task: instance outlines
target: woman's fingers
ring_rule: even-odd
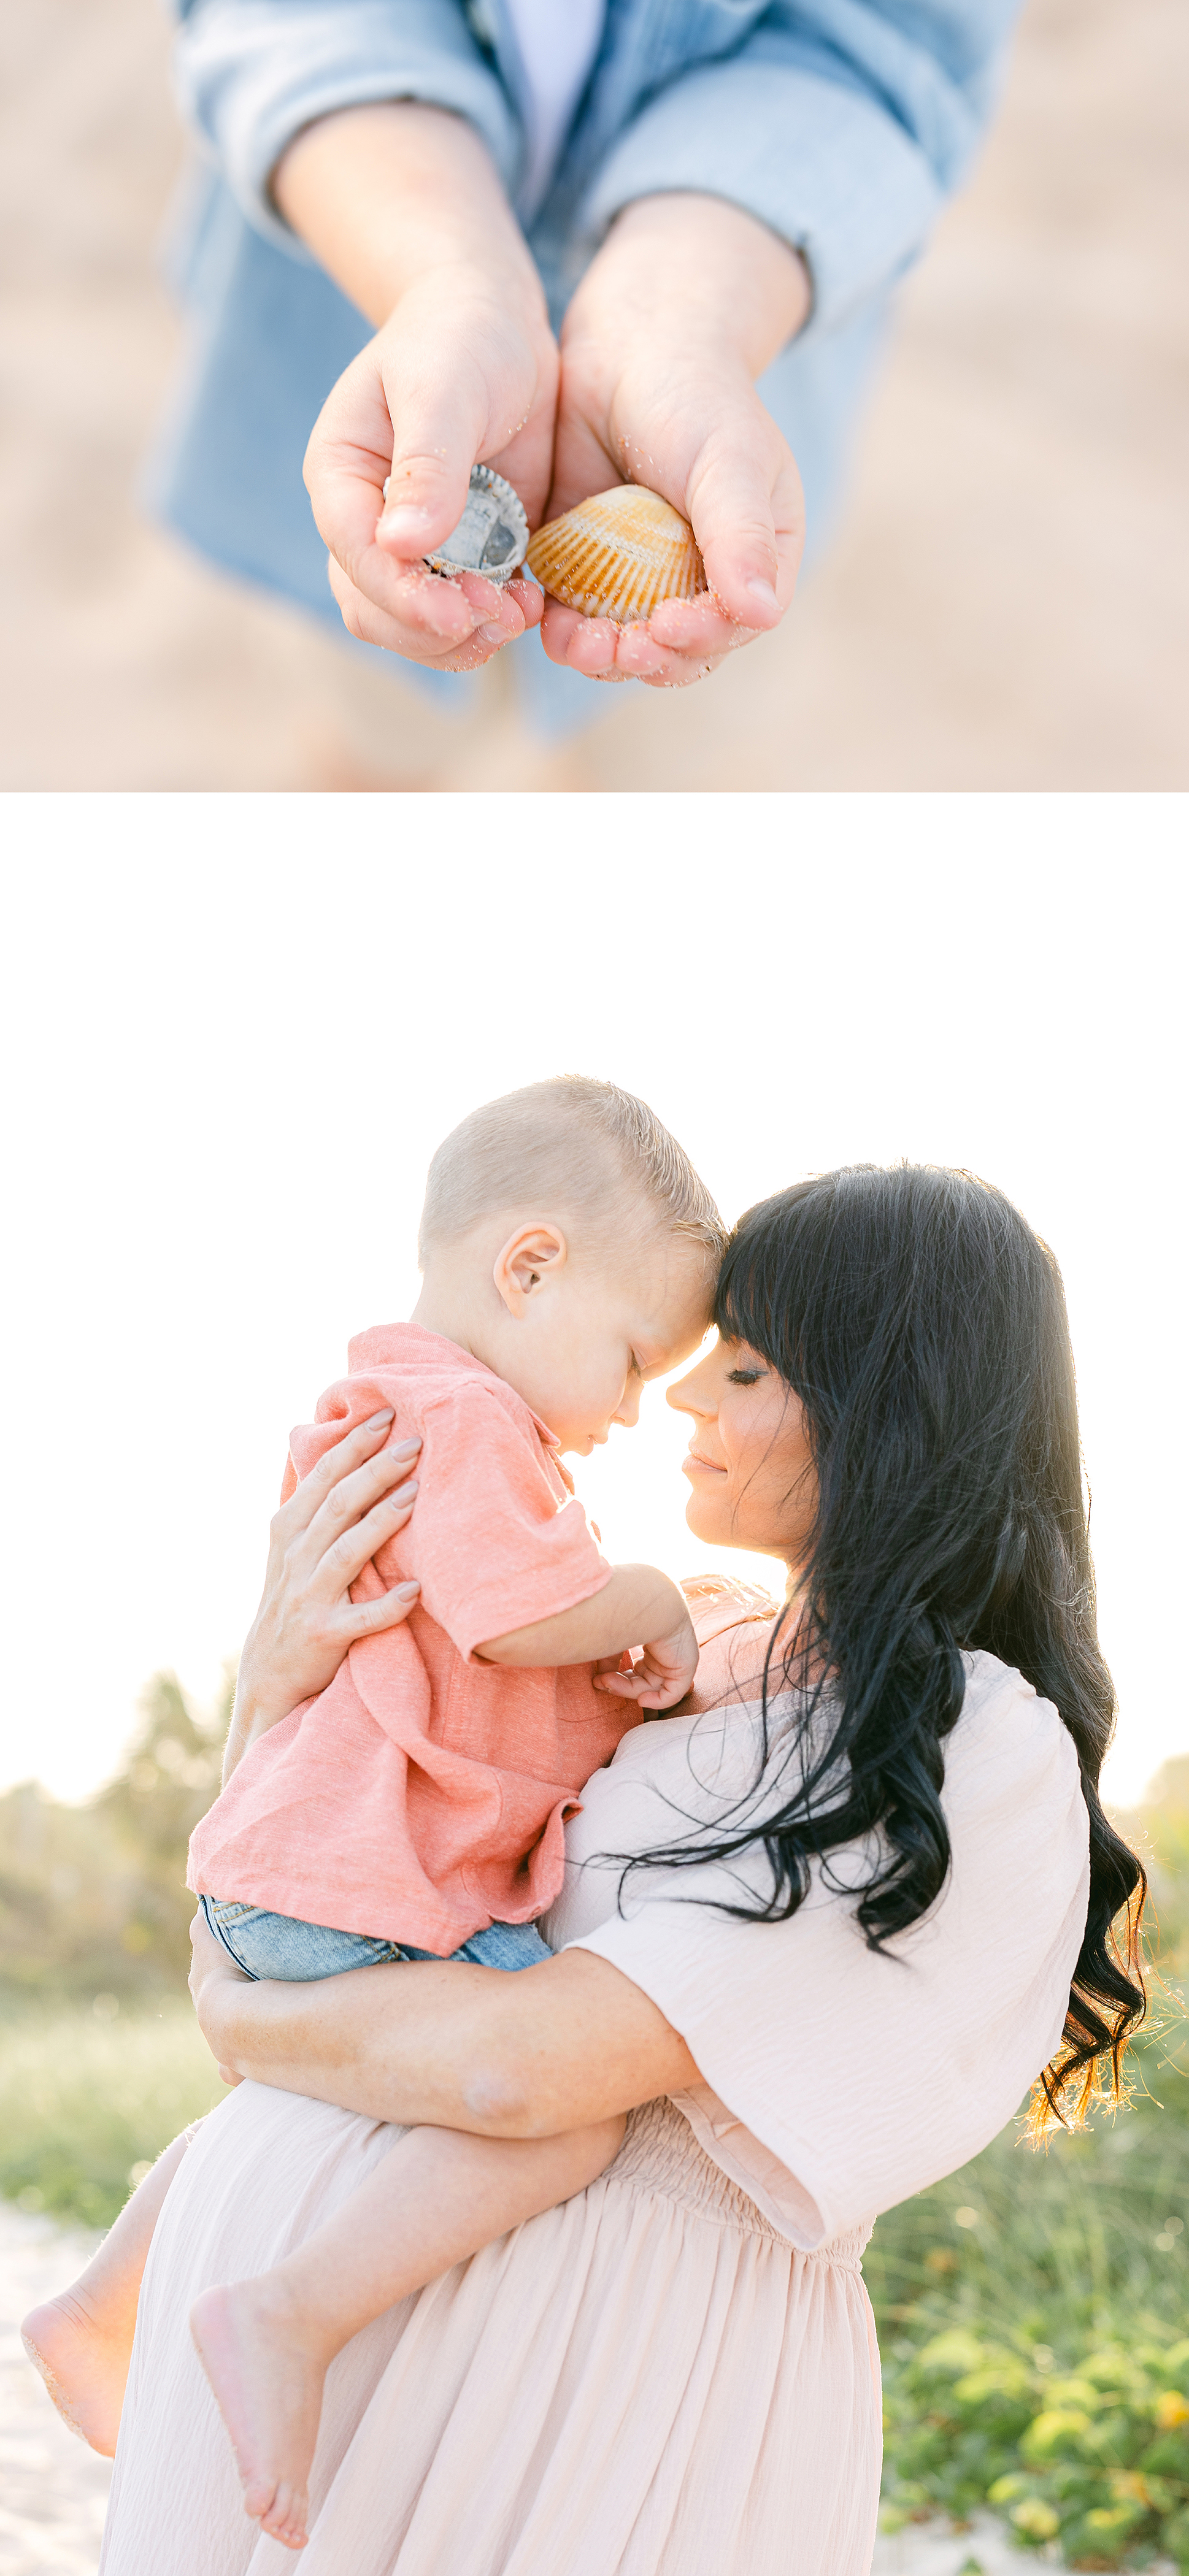
[[[329,1543],[310,1575],[310,1588],[325,1600],[340,1601],[381,1547],[407,1524],[414,1507],[418,1488],[415,1479],[398,1487]],[[321,1513],[311,1529],[310,1539],[316,1543],[321,1533]]]
[[[363,1509],[400,1477],[410,1474],[421,1443],[413,1439],[383,1447],[395,1417],[393,1408],[381,1408],[372,1416],[354,1426],[329,1448],[274,1516],[274,1530],[288,1538],[308,1528],[332,1489],[355,1477],[356,1511]]]
[[[345,1632],[353,1639],[389,1629],[406,1619],[419,1600],[421,1587],[417,1581],[403,1581],[375,1599],[350,1605],[344,1617]]]
[[[415,1496],[417,1451],[387,1449],[326,1490],[293,1553],[294,1572],[312,1584],[321,1575],[323,1592],[341,1593],[392,1530],[396,1513],[406,1516]],[[303,1483],[312,1483],[317,1467]]]

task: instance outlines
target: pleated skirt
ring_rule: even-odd
[[[337,2358],[328,2379],[302,2576],[869,2576],[880,2463],[879,2372],[873,2325],[859,2266],[862,2235],[803,2256],[703,2152],[684,2118],[663,2100],[633,2113],[619,2158],[587,2192],[519,2228],[371,2324]],[[146,2273],[100,2576],[278,2576],[298,2562],[245,2517],[231,2449],[190,2342],[187,2311],[201,2287],[264,2270],[303,2240],[398,2143],[403,2132],[290,2095],[245,2083],[203,2124],[168,2195]]]

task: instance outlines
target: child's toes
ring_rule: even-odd
[[[306,2545],[308,2536],[307,2529],[308,2499],[304,2490],[295,2490],[283,2482],[278,2487],[270,2510],[262,2519],[262,2527],[286,2547],[297,2549]]]
[[[244,2474],[241,2468],[245,2514],[271,2528],[271,2518],[275,2512],[280,2491],[276,2480],[259,2474]]]

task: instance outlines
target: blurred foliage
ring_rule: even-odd
[[[864,2261],[883,2351],[886,2435],[884,2528],[946,2512],[958,2525],[985,2505],[1004,2515],[1019,2547],[1076,2568],[1110,2570],[1165,2562],[1189,2571],[1189,2025],[1189,1762],[1188,1758],[1167,1765],[1143,1811],[1116,1819],[1149,1868],[1152,1891],[1150,1945],[1156,1963],[1149,2023],[1131,2054],[1131,2105],[1037,2151],[1008,2131],[967,2168],[880,2219]]]
[[[0,2191],[24,2209],[95,2226],[110,2226],[133,2187],[171,2138],[223,2098],[224,2089],[187,2003],[171,2001],[149,2016],[110,2012],[111,1997],[101,1993],[99,2016],[92,2007],[23,2016],[0,2025]]]
[[[72,2000],[107,1992],[121,2001],[164,1997],[184,1989],[190,1956],[188,1930],[195,1906],[184,1885],[189,1833],[216,1795],[235,1679],[229,1672],[218,1708],[208,1721],[195,1712],[172,1673],[156,1675],[142,1696],[136,1733],[119,1776],[81,1808],[57,1804],[34,1782],[19,1786],[0,1799],[0,2016],[24,2004]]]
[[[184,1886],[189,1834],[216,1794],[234,1681],[228,1674],[218,1707],[208,1718],[195,1711],[172,1674],[157,1675],[142,1695],[134,1737],[119,1776],[81,1808],[58,1804],[32,1782],[0,1798],[0,2192],[23,2207],[94,2225],[110,2225],[131,2186],[174,2134],[208,2109],[224,2092],[185,1997],[194,1901]]]

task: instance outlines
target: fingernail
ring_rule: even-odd
[[[419,1451],[421,1444],[421,1439],[410,1437],[397,1444],[393,1444],[388,1453],[392,1457],[401,1458],[414,1455]]]
[[[417,1581],[408,1581],[395,1586],[394,1590],[399,1597],[407,1597],[417,1594],[421,1587]]]
[[[419,1488],[419,1479],[413,1478],[405,1480],[397,1491],[389,1495],[387,1499],[398,1508],[406,1504]]]
[[[775,589],[771,582],[764,578],[756,576],[748,580],[745,586],[749,594],[764,606],[779,610],[779,603]]]
[[[428,509],[409,504],[403,504],[386,508],[378,523],[377,534],[388,540],[407,541],[419,553],[424,552],[426,531],[432,515]]]
[[[481,623],[477,631],[479,638],[490,645],[498,645],[509,639],[503,626],[498,622]]]
[[[366,1420],[362,1427],[371,1428],[394,1419],[394,1408],[384,1408]]]

